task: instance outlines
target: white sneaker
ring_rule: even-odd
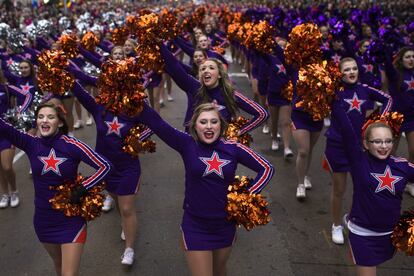
[[[297,199],[302,199],[306,198],[306,189],[304,184],[299,184],[297,188],[296,195]]]
[[[123,229],[120,236],[121,240],[125,241],[126,240],[124,231]]]
[[[74,124],[74,129],[79,129],[84,126],[83,125],[83,124],[81,120],[77,120]]]
[[[331,125],[331,121],[330,118],[324,118],[324,125],[325,127],[329,127]]]
[[[279,149],[279,144],[277,140],[272,140],[271,150],[276,151]]]
[[[19,195],[18,191],[13,191],[15,192],[11,192],[10,201],[10,206],[13,207],[13,208],[18,206],[20,201],[19,199]]]
[[[288,160],[289,159],[293,157],[294,156],[293,151],[289,148],[285,148],[284,151],[284,159]]]
[[[68,132],[68,134],[67,135],[71,137],[74,137],[74,133],[72,132]]]
[[[414,184],[412,183],[408,183],[405,188],[405,191],[411,195],[413,198],[414,196]]]
[[[281,138],[281,136],[278,132],[277,134],[277,139],[280,140]]]
[[[167,100],[170,102],[174,101],[174,98],[172,96],[168,95],[167,96]]]
[[[310,181],[310,177],[306,176],[304,178],[304,185],[307,190],[310,190],[312,187],[312,185]]]
[[[88,119],[86,121],[86,125],[89,126],[93,124],[93,120],[92,117],[88,117]]]
[[[126,248],[121,258],[122,259],[121,263],[125,265],[132,265],[134,261],[134,251],[133,249],[128,247],[129,248]]]
[[[268,126],[266,125],[264,125],[262,131],[264,134],[268,134],[270,131]]]
[[[105,199],[103,204],[102,211],[107,212],[108,212],[113,208],[114,202],[113,198],[108,194],[109,195],[106,195]]]
[[[9,203],[9,195],[5,194],[3,194],[0,199],[0,208],[2,209],[8,207]]]
[[[334,243],[339,245],[344,244],[343,227],[342,225],[336,226],[333,223],[332,228],[332,240]]]
[[[29,171],[29,175],[32,175],[32,169],[30,167]]]

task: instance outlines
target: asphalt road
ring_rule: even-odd
[[[325,142],[323,135],[316,146],[311,171],[313,188],[304,202],[298,202],[295,197],[296,181],[293,162],[284,162],[281,151],[275,152],[270,151],[271,137],[262,133],[260,128],[253,132],[254,141],[252,147],[271,161],[277,172],[265,190],[271,202],[272,221],[267,225],[248,232],[241,227],[238,231],[238,235],[228,267],[228,275],[248,276],[289,275],[355,275],[347,245],[339,246],[330,242],[330,231],[331,223],[329,207],[330,180],[328,174],[322,170],[321,164]],[[87,241],[81,264],[81,275],[110,275],[175,276],[188,275],[184,255],[179,245],[184,187],[184,170],[180,156],[157,138],[153,137],[157,144],[157,153],[143,155],[141,159],[143,176],[136,203],[139,223],[138,237],[135,248],[136,261],[131,268],[122,267],[120,260],[124,247],[120,237],[121,228],[119,214],[114,210],[89,223]],[[0,211],[0,275],[54,275],[53,263],[37,239],[32,225],[33,207],[33,188],[27,158],[24,156],[15,163],[18,187],[21,195],[21,205],[17,208],[8,208]],[[181,130],[186,104],[186,96],[174,85],[173,92],[174,102],[167,102],[161,113],[164,118],[173,125]],[[379,267],[377,275],[414,275],[414,266],[413,259],[398,252],[394,258]],[[93,146],[96,134],[94,125],[76,131],[75,136]],[[236,74],[231,77],[242,92],[251,97],[252,93],[247,78],[242,74]],[[414,205],[414,200],[407,193],[402,204],[404,209]],[[352,185],[348,185],[344,211],[349,209]],[[240,66],[231,64],[229,72],[240,73]],[[248,169],[239,167],[239,175],[253,174]],[[406,156],[406,146],[404,141],[400,146],[401,155]],[[89,170],[82,166],[81,171],[87,174]]]

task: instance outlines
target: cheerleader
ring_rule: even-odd
[[[392,156],[391,152],[393,148],[393,133],[387,124],[380,122],[373,123],[367,127],[363,135],[363,149],[360,143],[356,143],[359,139],[359,130],[355,130],[347,115],[342,101],[338,100],[333,104],[332,118],[337,122],[343,138],[343,144],[349,162],[353,185],[353,199],[350,214],[345,216],[345,220],[349,233],[349,242],[351,254],[359,276],[369,276],[376,275],[376,267],[393,257],[395,253],[391,240],[391,234],[400,217],[402,197],[407,181],[414,182],[414,165],[403,158]]]
[[[1,159],[0,168],[0,186],[2,194],[0,198],[0,208],[5,208],[9,206],[13,207],[17,207],[20,202],[19,194],[17,190],[15,176],[15,172],[13,168],[13,160],[15,153],[15,147],[10,142],[5,139],[0,139],[0,155]],[[17,111],[19,114],[27,110],[31,101],[32,96],[29,92],[24,92],[16,87],[8,85],[1,69],[0,70],[0,115],[6,113],[8,109],[12,107],[10,96],[12,95],[18,98],[18,100],[24,103]]]
[[[343,244],[344,240],[341,222],[342,201],[346,190],[347,174],[350,170],[350,164],[343,146],[344,142],[341,133],[340,126],[333,118],[331,124],[325,135],[327,137],[326,144],[324,165],[326,169],[331,173],[332,184],[331,197],[331,206],[333,223],[332,228],[332,241],[337,244]],[[392,100],[390,96],[378,90],[358,82],[359,71],[356,61],[352,58],[343,58],[339,64],[339,69],[343,76],[344,91],[338,92],[338,96],[341,100],[354,129],[359,130],[362,128],[367,110],[370,109],[369,103],[377,101],[382,103],[381,115],[390,111],[392,104]],[[353,143],[360,143],[360,139],[356,139]]]
[[[121,217],[123,231],[121,237],[125,242],[125,250],[123,254],[121,263],[127,265],[132,265],[134,261],[134,246],[137,230],[137,222],[135,202],[137,193],[139,188],[141,172],[140,161],[122,150],[124,143],[124,139],[128,134],[130,129],[139,123],[137,121],[122,114],[116,115],[109,111],[102,105],[96,103],[94,98],[81,86],[79,82],[76,82],[73,90],[76,97],[86,110],[91,113],[95,121],[97,130],[96,141],[96,151],[106,157],[113,165],[112,173],[105,180],[107,184],[106,189],[110,194],[116,200]],[[140,135],[140,140],[144,140],[152,134],[151,130],[147,129]]]
[[[228,187],[234,178],[238,163],[242,164],[258,174],[249,188],[250,193],[257,193],[261,191],[272,177],[274,170],[271,164],[261,156],[250,149],[238,143],[227,141],[221,137],[225,131],[225,122],[219,113],[217,105],[209,103],[199,105],[196,109],[189,124],[190,134],[178,131],[162,119],[159,115],[146,105],[139,117],[142,123],[147,125],[166,143],[180,154],[185,166],[185,197],[183,205],[184,213],[181,225],[182,240],[189,269],[192,275],[226,275],[226,264],[231,252],[232,246],[235,240],[236,230],[235,222],[227,220],[227,214],[225,210],[227,199]]]
[[[395,110],[401,112],[404,116],[404,120],[401,127],[401,131],[404,132],[407,140],[408,150],[408,159],[410,162],[414,162],[414,99],[414,47],[403,47],[398,52],[393,62],[390,59],[390,55],[386,55],[385,67],[385,71],[388,81],[388,91],[395,101]],[[407,191],[414,197],[414,185],[410,183],[407,187]]]
[[[89,189],[102,180],[108,173],[110,169],[109,163],[85,144],[75,138],[67,136],[67,125],[62,110],[51,104],[42,104],[35,112],[36,124],[40,134],[36,137],[17,130],[0,118],[0,136],[26,152],[33,170],[33,182],[35,190],[35,199],[34,228],[38,238],[54,262],[57,275],[78,275],[81,256],[86,238],[86,220],[80,216],[66,217],[62,211],[53,209],[49,201],[55,196],[56,192],[48,187],[61,185],[66,180],[76,181],[79,163],[82,161],[96,169],[95,173],[85,180],[71,195],[71,202],[79,203],[82,196],[86,194]]]
[[[230,122],[232,118],[235,118],[238,108],[242,109],[253,116],[250,120],[240,131],[240,135],[252,130],[257,127],[268,118],[268,114],[266,110],[258,104],[252,101],[235,90],[232,86],[221,62],[215,59],[207,59],[199,66],[199,81],[193,77],[188,75],[179,63],[165,46],[161,44],[161,54],[165,62],[165,70],[173,79],[180,88],[186,93],[188,98],[187,108],[184,126],[189,122],[193,112],[194,107],[199,104],[212,101],[218,104],[220,112],[227,122]]]

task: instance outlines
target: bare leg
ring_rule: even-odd
[[[15,177],[15,173],[13,167],[13,160],[15,153],[15,147],[1,151],[1,165],[3,170],[4,176],[6,182],[9,186],[12,192],[17,190]]]
[[[62,267],[62,260],[61,245],[59,244],[42,243],[42,244],[52,259],[52,261],[53,261],[56,273],[56,275],[60,276],[61,275]]]
[[[303,184],[304,182],[304,177],[306,173],[309,156],[310,148],[310,132],[306,130],[303,129],[293,130],[293,137],[297,146],[298,154],[297,153],[296,166],[296,172],[298,184]]]
[[[291,138],[291,127],[290,129],[291,121],[291,106],[289,105],[284,105],[286,106],[281,106],[279,109],[279,122],[281,129],[284,148],[290,148]]]
[[[376,276],[376,267],[373,267],[359,266],[358,265],[356,266],[357,276]]]
[[[62,257],[62,276],[74,276],[79,275],[79,271],[80,263],[84,245],[83,243],[67,243],[61,245]]]
[[[226,265],[231,253],[232,249],[231,245],[230,247],[218,249],[213,251],[213,266],[214,276],[226,276],[227,274]]]
[[[137,222],[136,209],[135,205],[136,195],[117,196],[117,199],[119,210],[121,217],[123,230],[125,234],[125,248],[131,247],[129,248],[134,248],[135,238],[136,240],[137,226]]]
[[[342,205],[343,198],[346,190],[347,178],[347,173],[332,173],[332,183],[331,200],[332,216],[333,224],[336,226],[341,225]]]
[[[213,276],[213,252],[211,251],[186,251],[185,253],[189,269],[192,276]]]

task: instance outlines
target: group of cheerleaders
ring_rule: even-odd
[[[52,209],[49,201],[56,193],[48,187],[61,185],[66,180],[76,180],[78,166],[81,160],[97,170],[71,195],[71,201],[77,204],[93,185],[105,180],[108,194],[103,210],[110,211],[114,199],[121,218],[122,231],[125,247],[121,262],[126,266],[134,263],[134,246],[137,230],[135,202],[141,176],[140,161],[122,150],[123,141],[130,129],[139,123],[148,126],[139,139],[144,140],[154,133],[164,142],[179,153],[183,160],[185,169],[185,186],[184,213],[181,225],[184,248],[189,270],[192,275],[226,275],[226,266],[236,234],[236,223],[226,219],[227,188],[234,178],[239,163],[257,173],[249,187],[250,193],[259,193],[270,181],[274,172],[272,164],[249,147],[223,138],[227,125],[242,110],[249,115],[249,120],[239,131],[240,136],[263,125],[263,132],[271,134],[270,148],[276,152],[283,143],[283,156],[287,161],[294,158],[290,140],[292,136],[296,146],[297,199],[304,200],[312,186],[309,170],[313,149],[324,126],[324,121],[314,121],[310,115],[294,104],[300,100],[295,94],[291,102],[283,97],[282,89],[288,80],[297,80],[298,71],[286,64],[283,50],[287,42],[286,38],[276,36],[274,54],[266,55],[227,41],[223,31],[217,29],[217,21],[212,17],[206,17],[203,28],[198,28],[160,46],[160,52],[165,64],[164,75],[148,72],[145,83],[150,100],[137,117],[114,113],[94,100],[97,92],[96,76],[87,75],[82,69],[88,61],[99,68],[107,59],[122,60],[136,55],[137,41],[130,37],[123,46],[114,46],[98,31],[94,31],[101,41],[96,51],[81,50],[82,54],[71,60],[68,69],[77,79],[70,94],[63,96],[53,96],[36,108],[33,129],[24,132],[0,118],[1,169],[0,174],[2,194],[0,208],[17,207],[20,201],[12,164],[16,146],[29,156],[35,193],[34,227],[38,238],[52,259],[58,275],[78,275],[86,234],[86,221],[80,217],[66,217],[62,212]],[[329,29],[322,25],[321,30],[327,43],[324,53],[338,63],[344,88],[333,103],[329,127],[326,132],[325,167],[332,176],[331,208],[332,216],[332,241],[337,244],[344,244],[343,223],[348,227],[350,248],[358,275],[375,275],[377,266],[393,257],[395,250],[391,242],[391,233],[400,216],[402,195],[405,189],[414,192],[409,183],[414,183],[414,143],[414,48],[410,46],[400,48],[393,59],[390,53],[383,64],[369,64],[362,56],[370,42],[369,36],[356,42],[357,51],[349,51],[348,42],[338,38],[328,38]],[[26,45],[23,52],[15,53],[6,47],[1,53],[2,67],[0,78],[0,104],[2,113],[17,105],[21,113],[29,108],[38,89],[35,70],[36,56],[44,49],[59,49],[59,43],[43,38],[34,45]],[[386,123],[372,123],[361,133],[367,111],[372,110],[374,105],[380,105],[381,115],[396,109],[405,116],[401,131],[405,133],[408,146],[408,160],[393,155],[399,143]],[[173,127],[159,115],[166,88],[169,102],[173,100],[171,93],[171,79],[187,95],[187,105],[182,132]],[[230,62],[222,55],[214,51],[212,46],[218,46],[231,51],[231,63],[240,63],[249,76],[254,98],[250,99],[241,91],[237,91],[227,72]],[[81,127],[81,105],[85,108],[96,125],[96,146],[94,150],[73,136],[74,129]],[[342,203],[346,188],[348,171],[352,176],[353,196],[351,211],[342,220]],[[190,58],[189,65],[182,62],[183,52]],[[78,115],[78,122],[73,119],[74,102]],[[19,74],[14,73],[11,66],[18,63]]]

